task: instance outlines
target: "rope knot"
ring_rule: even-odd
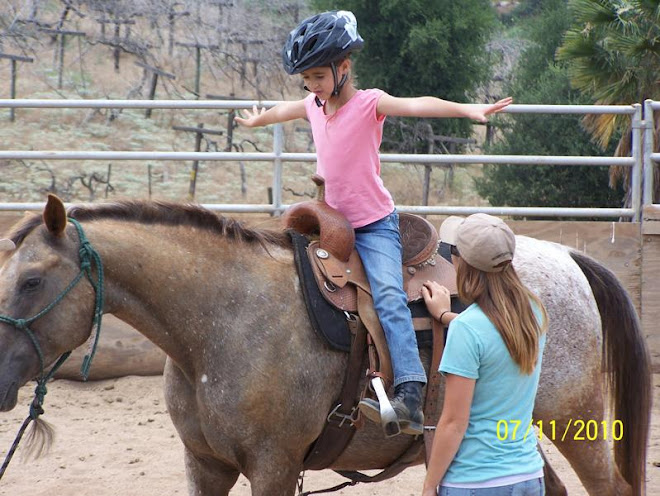
[[[16,319],[15,322],[15,326],[20,329],[22,330],[26,330],[28,324],[26,319]]]
[[[90,260],[93,253],[93,249],[89,241],[85,239],[86,240],[81,240],[79,251],[79,255],[81,262],[81,268],[85,268],[85,266],[90,267]]]
[[[35,390],[35,400],[36,400],[41,404],[42,404],[46,394],[47,394],[47,387],[45,382],[39,382],[36,387]]]
[[[36,401],[31,404],[29,411],[29,417],[34,420],[37,420],[44,412],[44,410],[41,404],[36,403]]]
[[[44,413],[43,407],[42,407],[45,397],[47,393],[47,389],[45,380],[43,378],[39,380],[35,389],[35,395],[33,400],[30,406],[29,417],[35,420]]]

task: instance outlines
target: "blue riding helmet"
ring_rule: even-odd
[[[332,68],[335,84],[333,95],[338,95],[347,79],[345,75],[338,84],[337,79],[336,62],[343,60],[348,54],[362,48],[364,41],[357,32],[357,21],[353,13],[349,11],[329,11],[312,16],[304,20],[289,34],[282,51],[282,55],[285,71],[291,75],[297,74],[314,67],[328,66]]]
[[[349,11],[330,11],[314,15],[304,20],[296,28],[290,32],[282,52],[284,67],[287,73],[291,75],[298,74],[313,67],[328,66],[342,59],[351,52],[362,48],[364,41],[357,32],[357,22],[353,13]]]

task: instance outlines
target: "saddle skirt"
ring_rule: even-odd
[[[438,235],[434,227],[426,220],[417,216],[400,214],[400,228],[403,247],[403,263],[402,267],[404,287],[409,303],[422,299],[421,289],[425,281],[432,280],[448,288],[453,296],[457,294],[455,272],[454,266],[437,254]],[[351,251],[347,261],[340,260],[328,250],[322,248],[322,241],[314,241],[309,244],[307,251],[318,286],[325,299],[338,309],[348,312],[358,312],[357,287],[371,294],[369,284],[360,258],[355,248]]]

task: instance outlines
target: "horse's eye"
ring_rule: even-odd
[[[42,279],[38,277],[34,277],[27,279],[23,284],[21,289],[25,291],[33,291],[35,290],[41,285]]]

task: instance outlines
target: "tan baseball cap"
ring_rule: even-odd
[[[461,216],[450,216],[441,224],[439,232],[440,241],[448,244],[456,246],[456,232],[459,225],[463,223],[466,218]]]
[[[515,249],[515,235],[505,222],[498,218],[487,214],[477,213],[466,218],[454,216],[447,218],[440,227],[440,241],[456,246],[461,257],[470,265],[485,272],[501,272],[507,264],[505,263],[513,260]]]

